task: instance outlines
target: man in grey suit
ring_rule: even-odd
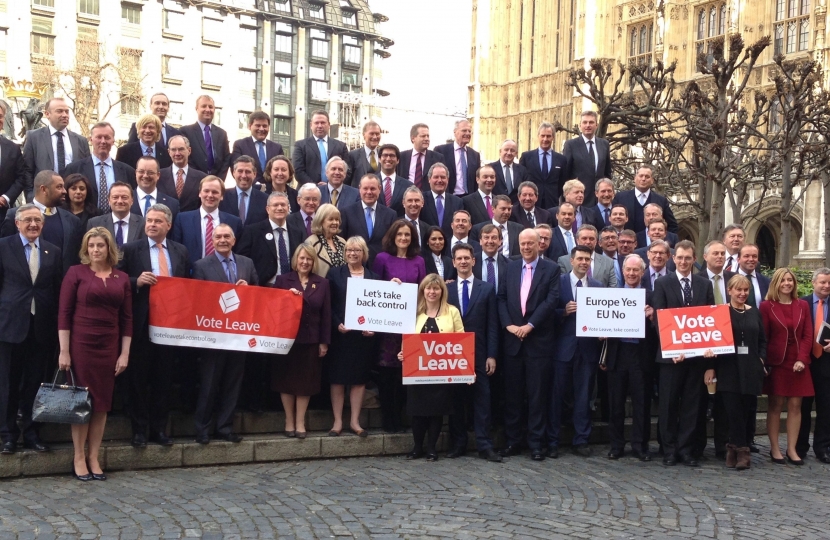
[[[613,261],[604,255],[595,252],[597,244],[598,233],[595,227],[591,225],[582,225],[577,232],[576,241],[577,245],[581,245],[589,247],[592,253],[592,258],[590,266],[587,273],[588,277],[601,283],[603,287],[614,288],[618,287],[618,285]],[[572,271],[571,261],[569,255],[564,255],[557,259],[563,274]]]
[[[581,114],[580,129],[581,135],[564,143],[563,154],[567,161],[567,179],[577,178],[588,188],[595,185],[596,181],[602,178],[612,179],[612,165],[608,140],[596,137],[598,115],[593,111],[585,111]],[[584,205],[589,207],[596,205],[596,197],[594,192],[588,189],[585,195]]]
[[[125,243],[145,238],[144,223],[144,217],[130,212],[133,202],[133,190],[127,183],[117,182],[112,185],[109,194],[109,205],[112,212],[90,219],[87,224],[87,231],[95,227],[104,227],[112,234],[120,250]]]
[[[229,141],[227,132],[213,123],[215,112],[215,104],[213,98],[206,95],[197,97],[196,108],[198,118],[196,123],[184,126],[179,131],[189,140],[192,151],[189,158],[189,165],[203,172],[207,175],[216,175],[224,182],[231,164]]]
[[[296,142],[292,156],[292,161],[295,171],[295,177],[299,185],[307,183],[324,183],[328,181],[323,167],[332,157],[338,156],[348,161],[348,147],[342,142],[329,136],[330,127],[329,114],[323,110],[317,110],[312,113],[310,126],[313,135]]]
[[[33,196],[31,181],[28,180],[43,170],[51,170],[57,173],[62,177],[66,176],[66,167],[71,163],[90,157],[89,143],[86,138],[68,129],[70,117],[69,107],[63,98],[52,98],[45,104],[44,115],[49,125],[27,133],[26,140],[23,151],[24,161],[28,171],[26,195],[27,200],[31,200]]]
[[[414,186],[414,184],[402,176],[398,175],[396,170],[400,159],[400,150],[396,145],[390,144],[386,144],[379,147],[378,151],[380,158],[380,170],[376,175],[381,182],[382,187],[379,199],[379,203],[395,211],[399,217],[405,216],[404,199],[404,194],[409,188]]]
[[[359,191],[351,186],[347,185],[345,181],[349,174],[349,167],[347,162],[339,156],[335,156],[330,159],[326,165],[326,175],[329,183],[319,186],[321,197],[320,204],[333,204],[338,208],[343,208],[348,205],[360,201]]]
[[[216,409],[216,437],[238,444],[243,438],[232,431],[234,411],[238,398],[244,373],[245,352],[211,349],[206,349],[201,352],[199,397],[194,418],[196,430],[196,441],[200,444],[208,444],[210,439],[209,431],[214,409]],[[235,284],[237,286],[258,285],[258,278],[252,260],[247,257],[233,253],[232,249],[236,239],[232,228],[224,223],[214,228],[213,237],[214,252],[193,264],[193,279]]]
[[[349,174],[346,183],[356,188],[361,178],[366,174],[377,174],[380,170],[380,150],[379,146],[381,137],[381,128],[375,121],[369,121],[364,126],[362,131],[365,145],[349,152],[347,161],[349,166]]]

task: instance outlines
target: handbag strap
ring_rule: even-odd
[[[75,382],[74,373],[71,368],[65,373],[64,379],[68,386],[72,386],[73,390],[77,388]],[[58,368],[55,373],[51,386],[52,391],[55,388],[59,374],[65,370]],[[71,382],[69,381],[71,377]]]

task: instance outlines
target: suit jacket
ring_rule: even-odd
[[[66,176],[76,173],[79,173],[86,177],[90,182],[93,200],[98,201],[98,176],[96,175],[92,157],[91,156],[79,161],[75,161],[66,167]],[[137,185],[135,173],[135,169],[126,164],[113,159],[112,164],[115,181],[125,182],[135,189]]]
[[[130,213],[126,219],[128,220],[128,229],[127,238],[123,238],[124,244],[137,240],[146,238],[144,223],[144,219],[140,214]],[[111,233],[114,239],[116,234],[116,229],[112,214],[113,213],[109,212],[105,214],[90,219],[87,224],[87,231],[94,227],[104,227]]]
[[[514,205],[509,220],[519,224],[524,228],[522,229],[532,228],[533,226],[527,218],[527,212],[519,205]],[[538,206],[535,206],[533,212],[536,226],[543,223],[551,225],[553,227],[556,225],[554,217],[547,211]]]
[[[476,190],[463,197],[462,201],[465,210],[469,212],[471,216],[471,221],[473,225],[484,223],[492,222],[492,218],[488,213],[483,200],[476,187]],[[493,206],[492,195],[490,197],[491,207]]]
[[[484,371],[487,358],[497,358],[499,347],[499,327],[497,294],[494,286],[479,279],[473,277],[466,314],[461,315],[465,332],[475,332],[475,368],[480,371]],[[459,298],[457,283],[448,285],[448,303],[454,306],[462,313],[462,304]]]
[[[193,167],[188,166],[184,181],[184,185],[181,196],[178,196],[175,188],[176,180],[174,176],[172,167],[163,168],[160,172],[160,176],[157,186],[158,191],[176,199],[179,201],[179,210],[183,212],[195,210],[201,206],[201,201],[199,197],[199,185],[202,179],[207,175],[203,172]]]
[[[167,195],[157,188],[155,204],[165,204],[171,211],[174,223],[180,209],[179,201],[173,196]],[[141,216],[144,216],[143,211],[145,204],[143,200],[139,200],[139,195],[136,189],[134,191],[134,202],[130,210],[134,214]]]
[[[519,243],[518,239],[519,235],[524,229],[520,224],[512,221],[509,221],[504,224],[507,229],[508,239],[508,248],[510,257],[517,256],[520,254],[519,249]],[[470,239],[480,243],[480,238],[481,230],[488,224],[492,224],[492,220],[488,220],[487,222],[479,223],[473,226],[469,235]]]
[[[449,239],[452,235],[452,219],[454,212],[464,209],[462,200],[446,191],[443,198],[444,205],[444,212],[441,227]],[[429,225],[439,226],[438,214],[433,193],[431,190],[423,191],[424,205],[420,214],[422,220]]]
[[[353,236],[361,236],[366,240],[369,248],[369,258],[367,262],[367,267],[372,267],[377,254],[382,251],[382,239],[386,232],[397,218],[394,211],[380,204],[376,205],[373,233],[369,236],[362,202],[357,202],[341,209],[341,231],[340,236],[347,239]]]
[[[428,250],[422,250],[421,255],[424,260],[426,275],[433,273],[439,274],[444,280],[453,280],[457,273],[453,265],[450,257],[446,255],[441,255],[441,259],[443,266],[443,273],[439,273],[437,265],[431,252]]]
[[[500,161],[496,161],[489,164],[495,170],[496,176],[496,184],[493,190],[494,195],[504,194],[509,196],[514,205],[518,205],[518,186],[523,182],[530,179],[527,170],[524,166],[520,165],[518,161],[514,161],[511,167],[512,182],[511,189],[508,193],[503,167]]]
[[[260,222],[268,217],[266,208],[268,196],[264,192],[252,187],[250,194],[246,218],[243,224],[245,226]],[[239,195],[236,187],[225,190],[223,199],[220,203],[219,207],[220,211],[239,217]]]
[[[444,163],[442,155],[436,152],[427,149],[424,156],[422,168],[423,172],[419,188],[425,190],[429,190],[428,176],[428,172],[431,166],[436,163]],[[409,178],[409,173],[412,157],[414,150],[410,149],[401,152],[400,159],[397,169],[397,174],[409,180],[418,186],[418,182]],[[448,168],[453,169],[454,165],[447,165]],[[452,193],[448,184],[447,192]],[[454,174],[452,170],[449,173]]]
[[[543,177],[539,160],[538,148],[522,153],[519,162],[527,171],[531,181],[535,183],[539,190],[539,200],[536,204],[543,209],[559,205],[559,198],[562,193],[562,187],[567,180],[567,159],[563,155],[551,150],[548,176]]]
[[[277,277],[274,287],[287,290],[294,288],[303,292],[302,296],[303,306],[295,344],[330,344],[332,328],[331,319],[331,298],[328,280],[314,274],[310,274],[307,287],[303,290],[298,273],[293,271]]]
[[[449,179],[447,191],[450,193],[455,193],[455,189],[458,181],[456,169],[458,156],[454,147],[454,143],[441,144],[434,147],[433,151],[442,156],[442,161],[449,169]],[[478,188],[476,180],[476,173],[481,166],[481,157],[479,152],[466,145],[465,151],[467,166],[467,178],[463,179],[466,194],[474,193]]]
[[[587,207],[583,204],[576,210],[576,214],[581,216],[581,225],[593,225],[597,230],[597,236],[599,237],[602,230],[605,226],[604,219],[599,210],[595,207]],[[550,216],[552,227],[556,227],[558,224],[557,214],[558,215],[559,206],[547,209]]]
[[[49,125],[27,133],[23,151],[23,155],[27,173],[26,190],[26,201],[31,201],[33,196],[33,186],[32,181],[35,175],[43,170],[55,170],[55,160]],[[90,149],[88,140],[84,137],[67,129],[68,137],[72,152],[72,163],[90,157]],[[64,141],[65,146],[68,141]]]
[[[380,161],[377,152],[377,148],[375,149],[377,165],[377,170],[373,170],[369,161],[366,155],[366,146],[364,145],[347,153],[347,163],[349,168],[348,175],[344,183],[357,188],[359,184],[360,179],[367,174],[378,174],[380,171]]]
[[[599,362],[600,344],[599,339],[592,337],[576,337],[576,313],[565,315],[565,307],[567,303],[575,300],[572,293],[570,271],[560,273],[559,279],[559,297],[556,311],[557,325],[557,360],[563,362],[572,362],[577,350],[586,358],[590,359],[594,358]],[[586,276],[588,287],[602,288],[603,284]]]
[[[593,253],[593,267],[591,273],[592,279],[600,283],[602,287],[616,288],[618,285],[613,260],[604,255]],[[570,255],[563,255],[557,261],[563,274],[568,273],[572,271],[572,266],[570,260]]]
[[[261,283],[268,284],[277,273],[279,256],[276,242],[273,236],[272,222],[267,219],[245,227],[241,238],[235,248],[236,252],[250,258],[253,262]],[[304,227],[300,228],[286,223],[288,241],[286,247],[290,265],[290,259],[294,251],[306,238]],[[283,273],[291,272],[291,268],[286,268]],[[267,234],[272,234],[272,239],[265,238]]]
[[[193,279],[225,283],[228,283],[228,277],[223,264],[219,259],[216,254],[212,254],[196,261],[193,265]],[[237,278],[247,282],[249,286],[256,286],[259,282],[257,274],[252,261],[248,258],[234,253],[234,259],[236,263]]]
[[[292,161],[295,171],[295,177],[299,186],[305,183],[312,183],[316,184],[322,181],[321,171],[325,164],[322,164],[321,157],[316,138],[313,136],[296,141],[292,155]],[[327,146],[327,158],[330,160],[333,156],[338,156],[345,160],[348,165],[348,147],[342,142],[329,136]]]
[[[0,195],[6,195],[9,200],[9,206],[14,205],[16,200],[22,192],[31,193],[33,190],[33,186],[29,184],[33,179],[25,163],[20,147],[15,143],[5,138],[0,137]],[[4,218],[8,208],[4,207],[0,209],[0,221]]]
[[[345,183],[338,189],[337,208],[340,209],[360,201],[359,190]],[[327,186],[317,186],[320,188],[321,196],[321,204],[331,204],[331,193]]]
[[[163,130],[166,136],[160,136],[159,142],[164,148],[167,154],[167,142],[171,137],[182,134],[178,129],[166,123],[163,126]],[[133,143],[138,142],[137,130],[134,122],[132,124],[128,136],[127,143]]]
[[[404,192],[414,184],[404,177],[399,175],[396,172],[394,180],[394,187],[392,193],[390,208],[395,211],[398,217],[403,217],[405,214],[403,203]],[[381,193],[378,200],[380,204],[387,206],[386,203],[383,188],[381,188]],[[381,180],[381,185],[383,185],[385,176],[381,174],[377,174],[378,179]]]
[[[523,316],[520,295],[522,275],[525,263],[523,259],[509,261],[504,275],[500,275],[498,297],[500,322],[503,328],[512,325],[522,326],[530,322],[535,328],[523,341],[505,329],[503,335],[504,352],[510,356],[519,356],[549,358],[556,352],[555,310],[558,302],[560,270],[558,265],[551,261],[542,259],[538,260],[533,276],[526,303],[526,310]]]
[[[813,295],[809,294],[801,297],[800,299],[806,302],[810,316],[809,320],[810,328],[815,328],[815,319],[816,315],[815,310],[817,306],[813,304]],[[819,358],[815,357],[812,353],[812,343],[810,349],[810,357],[813,362],[820,359],[824,362],[830,357],[830,353],[823,352]],[[813,335],[813,341],[819,339],[819,336]],[[821,315],[822,319],[828,322],[828,319]],[[822,346],[827,343],[822,342]]]
[[[645,338],[638,338],[636,357],[639,362],[640,368],[645,374],[651,371],[651,365],[659,346],[655,325],[652,321],[646,319],[646,334]],[[610,338],[603,341],[603,345],[602,360],[607,367],[608,371],[615,371],[617,362],[622,356],[619,345],[620,343],[620,338]],[[651,290],[646,290],[646,306],[652,306],[652,294]]]
[[[728,303],[731,298],[728,292],[727,285],[729,281],[735,274],[735,273],[728,270],[723,270],[722,272],[723,276],[724,288],[726,292],[724,299],[724,302]],[[714,295],[714,283],[710,280],[707,268],[704,266],[701,270],[696,273],[706,279],[712,283],[713,289],[713,297]]]
[[[81,223],[79,218],[63,208],[56,208],[61,220],[63,231],[63,241],[60,247],[60,250],[63,257],[63,272],[65,273],[70,267],[80,263],[79,252],[83,236],[85,231],[81,229]],[[17,208],[11,208],[8,211],[0,229],[0,237],[17,236],[18,232],[14,219]]]
[[[254,142],[253,137],[250,136],[234,141],[231,153],[228,163],[232,166],[236,159],[243,155],[248,156],[254,159],[256,168],[256,177],[255,182],[260,184],[264,183],[263,171],[259,159],[257,146]],[[282,145],[273,141],[265,139],[265,158],[266,164],[272,158],[279,155],[284,155],[284,150]]]
[[[755,307],[760,307],[760,303],[764,300],[768,292],[771,281],[771,279],[763,275],[756,268],[754,274],[758,282],[759,287],[761,295],[761,297],[756,299],[758,305]],[[741,275],[745,275],[740,269],[736,273]],[[751,283],[751,286],[754,287],[754,284]],[[750,300],[748,298],[747,302]]]
[[[636,239],[637,241],[637,246],[641,248],[643,247],[647,247],[646,234],[645,228],[637,233]],[[679,239],[678,235],[672,232],[667,232],[666,236],[664,240],[673,248]]]
[[[140,142],[136,142],[126,144],[117,149],[116,160],[136,169],[138,160],[144,155]],[[168,167],[173,163],[166,148],[161,140],[156,143],[154,149],[155,156],[160,168]]]
[[[501,282],[504,277],[509,260],[500,253],[499,252],[495,258],[494,263],[496,267],[497,277],[496,288],[497,292]],[[483,269],[487,256],[483,252],[476,255],[476,261],[473,267],[473,275],[478,279],[483,280]]]
[[[128,274],[133,292],[133,339],[148,338],[148,327],[149,299],[151,286],[137,287],[137,279],[144,272],[152,272],[152,267],[149,241],[145,238],[127,243],[122,246],[123,257],[118,265],[119,269]],[[167,250],[169,254],[168,264],[171,277],[189,278],[192,270],[187,250],[183,245],[167,239]]]
[[[30,320],[34,322],[37,339],[53,343],[57,343],[57,318],[60,289],[64,272],[61,248],[39,239],[39,252],[40,264],[36,279],[32,281],[24,246],[18,233],[0,240],[0,342],[13,343],[22,343],[26,338],[29,331]],[[33,298],[35,302],[35,316],[29,317]]]
[[[652,305],[655,311],[663,309],[684,307],[681,285],[676,272],[671,272],[655,281],[652,297]],[[708,279],[692,273],[690,286],[692,290],[691,306],[701,306],[714,305],[714,298],[713,289]],[[655,360],[660,363],[673,363],[673,359],[663,359],[659,349]],[[706,365],[713,365],[707,358]],[[692,361],[701,361],[699,358]]]
[[[567,161],[568,171],[566,179],[578,178],[585,186],[585,193],[584,206],[592,206],[596,204],[595,185],[596,181],[602,178],[612,179],[612,166],[609,142],[604,138],[594,137],[593,149],[597,157],[596,164],[588,153],[587,144],[581,136],[565,141],[563,148],[563,154]]]
[[[230,160],[229,139],[226,131],[220,127],[213,124],[210,125],[211,140],[214,157],[214,168],[209,168],[203,131],[198,122],[180,127],[181,134],[188,138],[191,148],[191,154],[189,158],[189,165],[203,172],[207,175],[215,175],[224,181],[230,166]]]
[[[170,238],[174,241],[184,245],[186,247],[191,265],[195,267],[195,263],[202,258],[204,246],[204,240],[201,228],[201,221],[200,210],[192,210],[194,211],[181,212],[178,216],[174,224]],[[242,236],[243,226],[241,220],[237,217],[219,210],[219,219],[221,224],[228,224],[232,228],[237,239]]]
[[[633,253],[639,255],[648,266],[649,262],[647,255],[649,247],[642,247],[634,250]],[[673,260],[674,251],[672,248],[670,251],[670,256],[666,263],[666,269],[670,272],[676,272],[676,266]]]
[[[638,232],[645,229],[643,207],[639,202],[635,193],[635,189],[618,192],[615,197],[612,203],[625,205],[628,213],[628,221],[625,228]],[[663,211],[663,217],[666,221],[668,226],[668,232],[678,233],[678,225],[667,199],[652,189],[649,192],[649,196],[646,200],[646,204],[654,203],[662,207]]]

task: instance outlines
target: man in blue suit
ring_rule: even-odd
[[[320,204],[334,204],[339,210],[351,204],[359,202],[360,198],[358,189],[346,184],[345,181],[349,173],[347,162],[338,156],[333,156],[326,165],[325,171],[328,180],[327,184],[318,186],[321,193]]]
[[[757,246],[753,244],[746,244],[739,250],[739,263],[738,274],[748,278],[751,285],[747,302],[754,307],[758,308],[767,295],[771,280],[765,276],[756,271],[758,265],[759,255],[759,250]]]
[[[180,213],[174,224],[172,240],[184,245],[187,249],[191,266],[197,261],[216,252],[213,243],[213,231],[221,224],[228,224],[232,229],[235,237],[241,237],[243,226],[242,222],[238,217],[219,210],[219,206],[224,196],[224,184],[219,177],[209,175],[201,180],[199,194],[202,206],[197,210]]]
[[[134,202],[130,210],[131,213],[146,217],[147,211],[155,204],[162,204],[168,207],[171,212],[173,222],[179,212],[179,202],[173,197],[160,192],[157,188],[158,181],[160,177],[159,164],[155,158],[148,156],[144,156],[138,159],[136,173],[137,186],[134,192]]]
[[[360,181],[359,188],[361,200],[341,209],[341,236],[347,238],[354,236],[361,236],[367,242],[369,249],[369,258],[367,265],[371,268],[377,255],[383,248],[382,243],[383,237],[397,217],[394,211],[378,203],[380,192],[380,181],[375,175],[367,174]]]
[[[390,144],[386,144],[378,147],[378,153],[380,157],[380,171],[376,174],[382,184],[382,192],[379,198],[380,203],[396,211],[398,217],[403,217],[406,213],[404,206],[405,193],[409,188],[415,185],[404,177],[397,174],[396,170],[400,157],[400,152],[397,146]]]
[[[103,213],[109,212],[108,195],[109,188],[117,181],[129,184],[132,188],[136,188],[135,170],[128,165],[112,159],[110,155],[114,140],[114,128],[108,122],[99,122],[92,127],[91,131],[92,155],[79,161],[75,161],[66,167],[65,177],[78,172],[83,175],[90,181],[92,189],[92,196]],[[101,194],[101,185],[105,185],[105,188]]]
[[[817,459],[824,463],[830,463],[830,346],[825,339],[819,343],[814,339],[811,351],[810,371],[816,396],[802,398],[802,420],[796,448],[799,456],[804,460],[810,447],[809,439],[812,421],[812,410],[814,402],[816,410],[815,430],[813,440],[813,450]],[[813,293],[802,297],[810,306],[810,323],[815,329],[817,317],[820,323],[830,320],[828,305],[830,298],[830,269],[823,267],[814,271],[812,277]]]
[[[519,239],[521,258],[509,262],[504,278],[500,279],[498,297],[499,319],[503,329],[505,389],[506,396],[505,419],[507,446],[500,452],[503,457],[519,455],[521,451],[521,422],[524,399],[527,395],[528,409],[527,439],[533,461],[542,461],[545,457],[545,420],[552,359],[556,353],[555,311],[559,294],[559,267],[556,263],[539,258],[539,234],[533,229],[526,229],[520,233]]]
[[[252,136],[237,140],[233,144],[230,159],[232,165],[240,156],[245,155],[254,159],[256,168],[256,184],[264,184],[263,172],[269,160],[279,155],[285,155],[282,145],[268,139],[270,132],[270,115],[262,111],[255,111],[248,116],[248,127]]]
[[[225,191],[224,196],[220,204],[219,209],[224,212],[240,218],[244,226],[261,222],[268,217],[266,209],[268,195],[252,186],[256,175],[255,160],[247,155],[243,155],[238,157],[232,166],[232,173],[236,183],[236,187],[230,190]]]
[[[448,285],[448,302],[457,307],[462,315],[465,332],[475,332],[475,364],[476,380],[471,389],[468,385],[456,385],[454,399],[454,413],[449,419],[450,437],[450,451],[447,458],[459,457],[465,453],[467,444],[466,410],[472,388],[473,423],[476,436],[476,445],[480,458],[495,462],[502,462],[501,456],[493,450],[493,442],[490,432],[492,422],[491,409],[490,377],[495,373],[499,342],[499,324],[495,286],[472,276],[476,259],[473,247],[464,243],[455,245],[452,251],[452,261],[457,273],[457,281]]]
[[[468,194],[475,192],[477,188],[476,173],[481,166],[481,158],[480,153],[469,147],[472,131],[470,121],[463,119],[455,122],[453,133],[454,138],[453,142],[434,147],[434,151],[443,157],[442,161],[449,167],[449,182],[448,191],[461,198]]]
[[[587,276],[593,252],[588,246],[578,245],[571,250],[570,260],[572,271],[559,277],[559,296],[557,310],[557,338],[556,347],[558,355],[554,362],[550,383],[553,390],[550,397],[550,407],[548,421],[548,457],[557,458],[564,398],[571,387],[573,391],[573,422],[574,428],[573,449],[575,454],[589,458],[591,452],[588,442],[591,431],[590,403],[593,378],[598,364],[600,348],[598,339],[591,337],[576,337],[576,297],[580,288],[591,287],[602,287],[601,283]]]
[[[547,122],[543,122],[538,129],[539,148],[522,153],[519,164],[527,170],[530,179],[539,187],[539,198],[538,207],[543,208],[551,208],[559,205],[559,199],[564,184],[567,179],[567,160],[565,156],[553,150],[554,136],[554,126]]]
[[[463,209],[463,200],[447,192],[449,177],[448,167],[442,163],[435,163],[428,171],[429,190],[424,191],[424,206],[421,212],[421,217],[424,223],[441,227],[448,239],[453,235],[452,226],[452,218],[456,211]]]

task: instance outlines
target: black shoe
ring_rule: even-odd
[[[106,481],[107,479],[106,475],[103,472],[100,474],[91,473],[92,479],[98,481]]]
[[[793,460],[787,453],[786,458],[787,462],[793,465],[799,466],[803,466],[805,464],[804,463],[803,459]]]
[[[587,444],[583,445],[578,445],[573,447],[573,453],[582,457],[591,457],[592,452],[589,446]]]
[[[613,449],[608,452],[607,457],[610,460],[617,460],[621,457],[623,456],[623,452],[624,451]]]
[[[136,448],[145,448],[147,444],[147,440],[144,434],[134,434],[131,441],[131,445]]]
[[[232,432],[227,433],[217,433],[216,436],[217,438],[233,443],[238,443],[242,441],[244,437]]]
[[[410,460],[418,459],[423,456],[423,453],[418,451],[413,451],[407,454],[406,453],[405,459]]]
[[[559,455],[558,447],[556,446],[549,446],[547,449],[546,454],[545,452],[546,457],[553,459],[558,459]]]
[[[545,458],[545,453],[540,449],[535,449],[531,451],[531,459],[535,461],[543,461]]]
[[[751,453],[760,453],[760,449],[759,448],[754,442],[750,442],[748,446]]]
[[[636,450],[631,450],[631,456],[638,459],[643,462],[650,462],[652,459],[650,453]]]
[[[204,434],[202,435],[197,435],[195,440],[198,444],[205,445],[209,444],[210,440],[209,436]]]
[[[479,457],[483,459],[487,460],[491,462],[498,462],[498,463],[502,462],[502,457],[492,449],[481,451],[479,453]]]
[[[36,452],[41,453],[50,452],[50,447],[44,444],[38,440],[32,441],[24,441],[24,448],[33,450]]]
[[[17,451],[17,446],[16,442],[10,441],[3,444],[1,451],[0,449],[0,454],[13,454]]]
[[[830,456],[826,453],[816,453],[816,458],[823,463],[827,463],[830,464]]]
[[[162,446],[173,446],[173,439],[169,437],[163,432],[159,432],[159,433],[151,435],[148,440],[153,443],[158,444]]]
[[[517,444],[518,445],[511,445],[506,447],[499,451],[499,454],[503,457],[508,457],[520,455],[522,451],[521,446]]]
[[[786,464],[786,460],[783,458],[774,458],[772,453],[771,450],[769,454],[771,461],[775,464]]]
[[[73,468],[72,473],[73,477],[80,481],[85,482],[93,480],[93,475],[89,473],[88,473],[84,475],[78,475],[75,470],[73,464]]]
[[[663,457],[663,465],[668,466],[674,466],[677,464],[677,460],[675,456],[671,455],[670,455]]]
[[[436,452],[428,452],[426,455],[426,461],[431,462],[435,462],[438,460],[438,456]]]
[[[682,462],[686,465],[690,467],[697,467],[699,466],[699,462],[695,457],[691,456],[683,456],[682,458]]]
[[[447,453],[446,457],[452,459],[454,459],[465,455],[467,450],[461,447],[456,447]]]

